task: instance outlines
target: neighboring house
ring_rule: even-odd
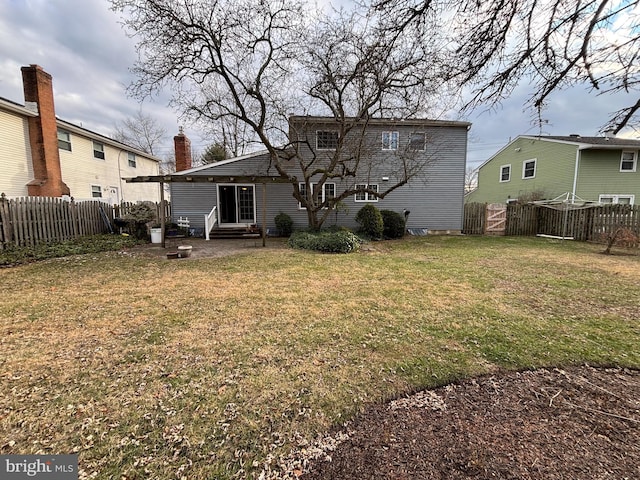
[[[160,196],[157,186],[141,184],[126,184],[121,178],[142,175],[157,175],[159,171],[159,159],[99,134],[57,118],[55,114],[52,83],[52,77],[36,65],[22,68],[25,97],[25,106],[0,97],[0,192],[8,197],[37,196],[59,197],[70,196],[78,200],[101,198],[111,203],[133,202],[145,200],[158,201]]]
[[[450,121],[373,119],[368,122],[366,133],[369,145],[365,154],[367,168],[361,167],[356,178],[327,180],[321,194],[337,196],[349,186],[364,185],[376,191],[383,192],[386,185],[393,184],[401,174],[395,161],[407,152],[425,159],[426,168],[406,184],[381,199],[364,192],[349,196],[329,217],[324,226],[338,225],[356,228],[355,216],[363,205],[372,204],[379,209],[393,210],[401,214],[409,212],[407,228],[432,232],[460,232],[462,227],[464,180],[468,130],[471,123]],[[275,215],[281,212],[290,215],[296,228],[305,228],[308,224],[307,213],[293,196],[293,186],[289,183],[251,182],[251,176],[269,176],[279,178],[275,168],[270,165],[268,152],[264,151],[195,168],[190,168],[190,158],[186,161],[181,160],[185,137],[178,135],[176,139],[176,175],[184,179],[209,178],[211,183],[175,181],[171,182],[172,214],[174,218],[188,217],[192,227],[200,229],[204,228],[204,217],[215,207],[217,211],[218,228],[254,225],[275,229]],[[289,140],[301,146],[300,156],[314,155],[320,160],[328,157],[338,138],[336,125],[331,118],[291,116]],[[213,176],[230,176],[229,182],[213,182]],[[247,180],[242,182],[232,179],[241,176]],[[290,168],[295,169],[296,161],[292,160]]]
[[[553,199],[567,192],[584,200],[606,203],[633,204],[640,201],[640,171],[638,167],[638,153],[640,149],[640,140],[626,139],[608,135],[603,137],[582,137],[578,135],[564,136],[519,136],[479,167],[477,188],[466,196],[466,202],[505,203],[518,200],[534,200]]]

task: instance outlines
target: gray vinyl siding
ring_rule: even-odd
[[[391,210],[402,214],[404,210],[410,210],[407,228],[420,228],[436,231],[460,231],[462,226],[463,196],[467,139],[467,126],[424,127],[397,125],[377,125],[367,130],[368,153],[374,166],[368,174],[344,183],[328,180],[328,183],[336,183],[336,194],[344,192],[347,187],[356,183],[378,184],[380,191],[384,191],[386,185],[394,184],[394,152],[382,151],[382,131],[398,131],[400,139],[399,151],[406,146],[411,132],[424,132],[429,140],[426,150],[417,154],[430,156],[427,167],[420,175],[382,199],[372,203],[379,209]],[[205,183],[172,183],[171,187],[172,213],[174,220],[181,216],[188,216],[192,226],[202,228],[204,224],[204,217],[217,202],[215,184]],[[266,228],[275,228],[275,216],[282,211],[291,216],[296,228],[305,228],[308,224],[306,210],[299,209],[297,200],[293,196],[293,187],[289,184],[267,184]],[[274,168],[267,172],[268,158],[265,154],[232,162],[227,162],[189,173],[191,175],[276,175]],[[336,224],[356,229],[355,215],[367,202],[356,202],[354,196],[349,196],[343,201],[344,209],[330,213],[324,225],[329,226]],[[256,223],[262,227],[263,184],[255,184],[256,212]],[[312,128],[311,136],[315,136],[315,130],[323,130],[322,126]],[[387,175],[390,181],[382,180]]]

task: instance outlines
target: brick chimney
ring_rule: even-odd
[[[28,118],[29,135],[34,175],[34,179],[27,184],[29,196],[38,196],[59,197],[63,195],[70,195],[70,190],[62,179],[60,159],[58,147],[57,128],[53,94],[52,77],[39,66],[33,65],[21,67],[23,82],[25,104],[36,104],[39,116]]]
[[[179,127],[179,134],[174,137],[174,143],[176,167],[176,172],[187,170],[192,168],[191,143],[188,137],[184,134],[183,127]]]

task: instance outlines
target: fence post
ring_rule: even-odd
[[[2,249],[9,245],[12,241],[13,237],[12,230],[11,218],[8,199],[6,197],[5,193],[0,194],[0,229],[1,227],[0,236],[0,249]]]

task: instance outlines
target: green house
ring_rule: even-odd
[[[612,136],[596,137],[582,137],[578,135],[564,136],[519,136],[504,147],[479,167],[477,188],[465,196],[465,202],[500,203],[552,199],[566,193],[570,193],[584,200],[606,203],[635,204],[636,200],[640,200],[640,172],[638,168],[638,153],[640,149],[640,140],[625,139]]]

